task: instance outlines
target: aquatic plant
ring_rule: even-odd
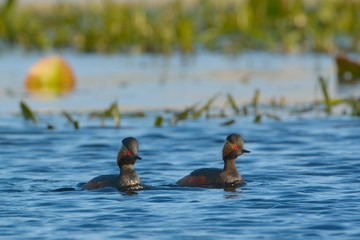
[[[186,120],[211,119],[216,118],[225,120],[219,125],[224,126],[229,126],[234,124],[242,117],[253,116],[253,122],[257,124],[261,123],[264,118],[279,122],[281,118],[276,110],[281,108],[282,114],[300,115],[304,113],[317,111],[316,105],[325,105],[324,112],[330,114],[333,106],[338,105],[344,105],[352,111],[347,115],[360,116],[360,99],[356,98],[345,98],[331,99],[327,91],[326,80],[320,76],[319,82],[322,86],[324,100],[320,101],[316,101],[305,106],[297,107],[284,106],[284,99],[280,99],[278,104],[272,100],[268,103],[260,103],[260,90],[256,88],[252,100],[241,105],[237,103],[231,94],[217,94],[208,99],[204,104],[197,103],[185,108],[181,110],[168,110],[158,111],[153,123],[154,127],[161,127],[167,122],[170,126]],[[119,106],[117,102],[113,102],[104,110],[89,113],[90,117],[101,118],[101,126],[104,127],[106,119],[113,119],[116,127],[120,127],[121,114]],[[38,122],[36,115],[24,101],[20,101],[21,112],[24,119],[36,123]],[[62,110],[62,114],[75,129],[79,129],[80,125],[79,121],[74,119],[68,112]],[[146,116],[145,112],[135,112],[131,113],[126,113],[125,115],[132,118]],[[49,130],[56,128],[51,124],[47,123],[46,126]],[[218,107],[221,100],[224,104],[223,107]],[[225,99],[219,98],[224,97]]]
[[[326,113],[331,114],[332,106],[331,100],[329,95],[327,86],[327,82],[323,77],[319,77],[319,80],[322,92],[324,98],[325,108]]]
[[[229,120],[225,122],[224,122],[220,125],[224,126],[228,126],[234,124],[236,121],[234,119],[230,119],[232,120]]]
[[[253,99],[252,100],[252,104],[254,111],[254,121],[255,123],[259,123],[261,120],[261,114],[259,112],[259,107],[258,107],[260,96],[260,90],[258,89],[256,89],[254,93]]]
[[[331,114],[332,112],[333,106],[341,105],[345,105],[351,108],[351,115],[354,116],[360,116],[360,99],[354,98],[355,97],[343,98],[331,98],[328,92],[327,82],[323,77],[319,77],[319,81],[321,88],[321,89],[323,96],[323,100],[319,103],[324,105],[325,106],[324,110],[327,114]],[[318,101],[315,105],[319,104]],[[311,107],[310,111],[314,109],[312,108]]]
[[[219,94],[216,94],[207,101],[200,109],[195,111],[195,109],[194,109],[192,117],[193,118],[195,119],[202,115],[204,112],[206,116],[206,118],[210,118],[210,111],[211,107],[217,98],[218,98]]]
[[[244,116],[248,115],[249,107],[251,107],[251,111],[254,115],[253,123],[260,123],[263,117],[263,116],[277,121],[281,120],[279,116],[274,112],[265,111],[260,113],[259,98],[260,100],[260,89],[255,89],[254,96],[250,104],[245,104],[241,106],[237,104],[234,98],[230,93],[224,94],[219,93],[210,98],[202,105],[197,103],[191,106],[178,111],[173,111],[173,116],[169,119],[170,124],[174,125],[181,121],[189,119],[198,119],[205,116],[205,119],[216,118],[231,118],[220,124],[223,126],[227,126],[231,125],[235,123],[238,117]],[[154,123],[155,126],[161,126],[165,119],[162,115],[158,115],[155,120]],[[221,96],[225,96],[224,106],[220,107],[216,104],[216,100]],[[226,114],[229,107],[234,114],[230,115]],[[270,109],[271,104],[265,107]],[[284,101],[282,98],[279,105]]]
[[[105,122],[106,118],[112,118],[114,119],[114,123],[116,127],[120,127],[120,112],[119,107],[117,103],[118,102],[113,102],[110,106],[101,113],[101,126],[103,127],[105,126]]]
[[[237,105],[235,100],[234,99],[231,94],[227,94],[227,102],[229,103],[235,114],[235,115],[239,115],[240,114],[240,110]]]
[[[35,125],[38,121],[37,118],[33,111],[31,109],[24,101],[20,101],[20,106],[22,115],[25,120],[31,120]]]
[[[158,115],[155,120],[154,125],[156,127],[161,127],[163,123],[164,119],[161,115]]]
[[[38,122],[38,118],[34,112],[24,101],[20,101],[20,105],[21,113],[22,117],[27,121],[31,121],[33,124],[37,124]],[[52,124],[46,123],[46,128],[50,130],[55,128]]]
[[[197,104],[194,104],[193,106],[185,108],[184,110],[177,113],[175,115],[173,122],[175,124],[179,122],[180,121],[187,119],[190,115],[192,113],[195,111]]]
[[[74,129],[79,129],[79,123],[78,121],[73,119],[69,113],[65,111],[62,111],[62,115],[65,116],[65,117],[68,121],[70,123],[73,125]]]

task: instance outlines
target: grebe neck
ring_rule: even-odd
[[[224,166],[223,171],[230,172],[238,172],[237,167],[236,169],[235,159],[231,159],[229,160],[225,160],[224,162]]]

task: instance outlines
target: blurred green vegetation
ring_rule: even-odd
[[[340,49],[360,53],[360,0],[321,0],[317,1],[305,0],[216,0],[170,1],[151,3],[147,1],[90,1],[84,4],[65,2],[48,3],[42,0],[30,5],[20,5],[14,0],[6,0],[0,8],[0,45],[3,49],[8,46],[19,46],[26,50],[73,49],[82,52],[96,52],[109,53],[113,52],[158,53],[169,54],[173,52],[190,53],[200,49],[227,52],[231,53],[249,49],[280,51],[309,51],[334,52]]]

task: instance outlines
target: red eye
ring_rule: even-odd
[[[127,155],[131,155],[131,152],[129,151],[127,151]]]
[[[233,149],[237,150],[235,149],[238,149],[238,147],[239,146],[235,145],[234,144]]]

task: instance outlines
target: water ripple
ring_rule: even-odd
[[[177,126],[158,128],[144,124],[144,119],[124,120],[127,127],[118,129],[112,127],[104,128],[86,126],[79,131],[63,130],[50,131],[26,126],[20,121],[12,121],[10,129],[5,127],[9,118],[0,120],[0,214],[0,238],[13,239],[85,239],[116,239],[120,238],[153,239],[218,239],[242,237],[246,239],[286,239],[290,238],[305,239],[358,239],[360,235],[359,191],[360,171],[358,139],[360,126],[357,118],[328,118],[320,119],[301,119],[255,125],[242,119],[230,127],[222,127],[217,120],[196,120],[182,123]],[[226,135],[232,132],[239,132],[244,136],[246,148],[253,151],[238,158],[237,165],[247,184],[238,189],[212,189],[181,187],[175,185],[176,181],[196,168],[207,167],[222,167],[221,151]],[[144,190],[125,193],[109,188],[83,192],[79,185],[98,175],[120,172],[116,163],[116,156],[122,138],[135,135],[140,141],[140,154],[144,159],[136,163],[135,168],[146,186]]]

